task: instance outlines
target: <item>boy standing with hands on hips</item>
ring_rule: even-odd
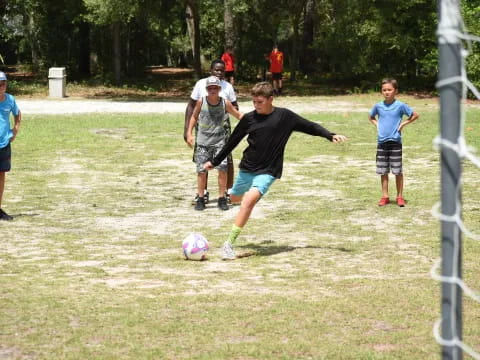
[[[374,105],[369,114],[369,120],[377,129],[377,134],[376,173],[381,176],[381,182],[382,196],[378,204],[380,206],[385,206],[390,202],[388,191],[388,180],[390,169],[396,180],[396,187],[397,193],[396,202],[398,206],[405,207],[405,201],[403,195],[403,186],[404,180],[402,166],[402,139],[401,132],[404,127],[417,119],[420,116],[407,105],[394,97],[398,94],[398,82],[392,78],[384,78],[381,84],[381,91],[385,100]],[[406,121],[402,121],[403,116],[407,117]]]
[[[0,220],[13,220],[12,216],[8,215],[5,211],[1,209],[2,200],[5,184],[6,174],[11,168],[11,147],[10,143],[14,140],[19,131],[21,119],[21,113],[17,106],[14,97],[6,92],[7,84],[7,78],[5,72],[0,72]],[[14,117],[14,125],[12,129],[10,126],[10,113],[12,113]]]

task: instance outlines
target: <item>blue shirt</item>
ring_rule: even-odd
[[[15,116],[19,115],[19,110],[15,101],[15,99],[12,95],[5,93],[5,100],[2,102],[0,102],[0,148],[4,148],[9,144],[10,140],[13,136],[13,132],[10,126],[10,112]]]
[[[399,100],[395,100],[392,104],[386,104],[383,101],[376,104],[374,106],[370,112],[370,117],[378,117],[377,120],[378,135],[377,140],[379,144],[389,141],[394,141],[400,143],[402,142],[401,134],[398,130],[403,117],[405,114],[408,118],[413,114],[413,110],[407,105]]]

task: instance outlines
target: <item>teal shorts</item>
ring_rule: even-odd
[[[240,196],[244,194],[252,188],[257,188],[262,196],[266,194],[270,187],[276,179],[276,178],[268,174],[256,174],[247,172],[240,170],[234,183],[232,189],[228,192],[236,196]]]

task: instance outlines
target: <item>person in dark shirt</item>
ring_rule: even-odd
[[[284,151],[289,138],[293,131],[303,132],[310,135],[323,137],[334,143],[339,143],[347,140],[346,136],[332,133],[317,123],[305,119],[290,110],[273,106],[273,86],[267,82],[262,82],[257,84],[252,88],[251,93],[255,110],[244,115],[232,133],[228,141],[216,156],[204,164],[205,170],[211,170],[221,163],[223,159],[231,153],[244,137],[248,135],[247,139],[248,145],[244,152],[239,166],[240,170],[238,175],[230,192],[231,203],[242,203],[227,241],[222,245],[222,259],[227,260],[232,260],[236,258],[233,246],[241,231],[247,222],[255,205],[268,190],[275,180],[281,178],[283,166]]]

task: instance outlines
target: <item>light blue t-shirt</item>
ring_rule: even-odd
[[[404,115],[409,117],[413,114],[413,110],[407,105],[399,100],[395,100],[392,104],[385,104],[383,101],[376,104],[374,106],[370,112],[370,117],[377,117],[378,129],[378,135],[377,140],[379,144],[389,141],[394,141],[400,143],[402,142],[401,134],[398,129]]]
[[[15,99],[12,95],[5,93],[5,100],[2,102],[0,102],[0,148],[4,148],[9,144],[10,140],[13,136],[13,132],[10,125],[10,112],[15,116],[19,115],[19,110],[15,101]]]

